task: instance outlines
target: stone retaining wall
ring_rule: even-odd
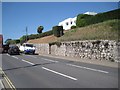
[[[41,54],[49,54],[49,44],[34,44],[36,47],[36,53]]]
[[[117,60],[118,50],[117,46],[118,46],[116,41],[103,40],[97,41],[99,40],[89,40],[84,41],[76,41],[66,42],[62,42],[60,46],[56,45],[57,44],[52,45],[46,44],[39,44],[35,47],[37,47],[37,52],[40,53],[49,54],[63,56],[75,57],[84,58],[93,59],[106,60],[110,60],[112,61]]]

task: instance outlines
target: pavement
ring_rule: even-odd
[[[87,58],[82,59],[84,58],[80,59],[82,58],[72,57],[60,56],[48,54],[40,54],[38,55],[44,56],[56,58],[67,60],[71,61],[80,62],[92,64],[104,66],[111,67],[118,68],[119,64],[119,62],[114,62],[106,60],[102,60],[92,59],[85,59]]]

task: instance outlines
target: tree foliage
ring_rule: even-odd
[[[43,26],[39,26],[37,30],[37,31],[39,34],[43,32],[41,31],[45,28]]]
[[[59,37],[63,35],[64,34],[63,31],[63,26],[54,26],[52,30],[53,30],[53,32],[54,36]]]
[[[11,39],[8,39],[4,42],[7,44],[5,45],[16,44],[16,41]]]

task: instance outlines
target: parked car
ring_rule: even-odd
[[[19,50],[18,46],[11,46],[8,51],[8,54],[13,55],[19,55],[20,54],[20,50]]]
[[[20,52],[23,52],[25,54],[35,54],[35,46],[33,44],[29,43],[25,43],[21,46],[20,46],[19,50],[20,48]]]
[[[8,53],[9,47],[9,45],[3,45],[3,49],[2,53]]]

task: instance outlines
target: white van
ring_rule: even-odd
[[[21,53],[22,52],[25,54],[35,54],[35,46],[32,44],[28,43],[24,43],[23,45],[19,47]]]

